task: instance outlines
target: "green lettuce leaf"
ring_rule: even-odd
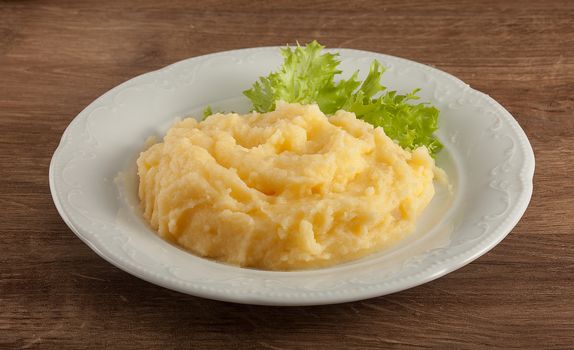
[[[212,115],[213,113],[212,109],[210,105],[208,105],[203,111],[203,116],[202,120],[204,120],[208,117]]]
[[[321,54],[323,47],[315,41],[303,47],[298,46],[293,50],[288,47],[281,49],[284,60],[283,66],[279,70],[259,79],[250,90],[243,92],[252,102],[254,109],[259,112],[265,112],[274,110],[276,101],[281,100],[289,102],[296,102],[304,104],[315,103],[325,88],[332,84],[334,75],[339,74],[337,67],[339,63],[336,59],[336,54],[325,53]]]
[[[281,49],[284,60],[283,65],[276,71],[256,81],[251,88],[243,92],[252,102],[254,110],[262,113],[274,110],[276,101],[282,100],[287,102],[304,104],[317,103],[325,114],[332,114],[341,109],[354,113],[358,118],[370,123],[376,127],[383,127],[387,135],[406,149],[411,150],[424,145],[434,157],[443,145],[433,134],[438,128],[439,110],[427,103],[412,103],[418,99],[418,88],[405,95],[398,94],[394,91],[388,91],[380,83],[384,68],[376,59],[372,62],[368,75],[362,82],[358,80],[358,71],[348,79],[343,79],[336,82],[334,78],[342,72],[337,68],[340,62],[337,53],[321,53],[325,47],[314,41],[303,47],[298,45],[293,49],[288,47]]]

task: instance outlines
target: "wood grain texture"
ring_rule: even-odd
[[[574,98],[574,2],[570,1],[299,1],[124,1],[0,1],[0,340],[0,348],[61,349],[113,349],[194,348],[283,349],[478,348],[574,349]],[[99,258],[66,227],[53,205],[48,186],[48,164],[65,126],[88,104],[108,89],[134,76],[189,57],[237,48],[304,42],[314,39],[330,47],[346,47],[382,52],[430,64],[455,75],[498,100],[514,115],[532,141],[537,163],[532,201],[523,219],[502,243],[477,261],[434,282],[399,293],[364,301],[331,306],[278,308],[238,305],[201,299],[166,290],[128,275]]]

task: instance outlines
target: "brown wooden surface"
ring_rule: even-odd
[[[273,4],[269,1],[52,1],[0,1],[0,348],[77,349],[229,348],[306,349],[360,349],[428,347],[441,348],[574,348],[574,51],[574,1],[566,1],[326,1],[289,1]],[[48,164],[65,126],[88,104],[110,88],[134,76],[188,57],[237,48],[304,42],[314,39],[330,47],[348,47],[387,53],[430,64],[455,75],[501,102],[524,128],[534,148],[537,163],[533,199],[523,219],[500,245],[472,264],[431,283],[396,294],[348,304],[314,307],[279,308],[238,305],[201,299],[160,288],[124,273],[97,256],[66,227],[53,205],[48,186]]]

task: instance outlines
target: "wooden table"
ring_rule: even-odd
[[[574,19],[574,2],[570,1],[320,1],[287,1],[275,4],[270,1],[123,1],[0,1],[0,263],[0,348],[77,349],[230,348],[305,349],[363,349],[427,347],[442,348],[574,348]],[[310,41],[314,38],[330,47],[346,47],[382,52],[430,64],[455,75],[501,102],[516,118],[533,144],[537,162],[532,201],[523,219],[501,244],[474,263],[431,283],[389,296],[340,305],[284,308],[238,305],[201,299],[160,288],[124,273],[97,256],[66,227],[53,205],[48,186],[48,164],[65,126],[88,104],[110,88],[134,76],[189,57],[230,49]]]

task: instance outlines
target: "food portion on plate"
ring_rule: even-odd
[[[387,136],[383,130],[356,118],[354,114],[340,110],[328,118],[317,106],[278,102],[275,111],[261,114],[256,112],[247,115],[215,114],[200,122],[188,117],[171,128],[162,142],[154,145],[138,158],[138,170],[140,178],[139,195],[142,201],[145,217],[161,236],[197,254],[242,266],[286,270],[330,265],[355,258],[388,245],[412,230],[416,218],[433,196],[434,161],[424,146],[411,152],[404,150]]]
[[[206,112],[203,121],[187,118],[175,124],[162,141],[142,152],[138,160],[139,194],[145,218],[159,235],[198,255],[241,266],[273,270],[290,270],[328,266],[355,259],[389,246],[413,230],[417,218],[435,194],[433,180],[443,172],[435,166],[433,156],[443,147],[433,134],[438,124],[438,109],[424,103],[414,104],[417,90],[405,95],[389,92],[380,84],[383,67],[375,60],[362,83],[355,72],[349,79],[334,80],[339,73],[337,54],[322,53],[322,46],[314,41],[305,47],[283,48],[284,64],[279,70],[259,80],[244,94],[253,102],[253,112],[245,115]]]

